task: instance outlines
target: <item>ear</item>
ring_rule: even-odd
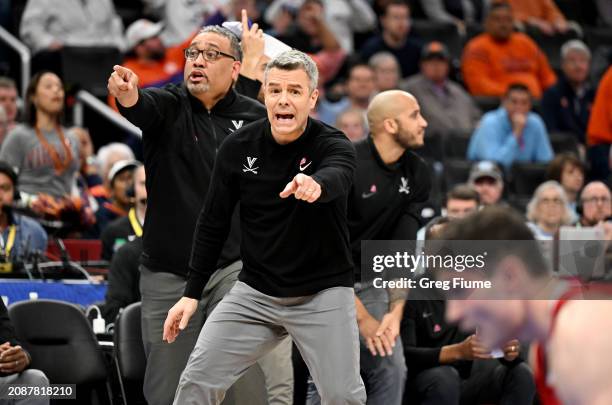
[[[239,72],[240,74],[241,63],[240,61],[234,61],[232,65],[232,80],[234,83],[238,80]]]
[[[310,95],[309,106],[311,110],[315,108],[319,93],[318,89],[314,89]]]
[[[393,134],[397,133],[398,129],[398,127],[397,123],[394,119],[388,118],[387,118],[383,120],[383,127],[385,131],[385,132]]]

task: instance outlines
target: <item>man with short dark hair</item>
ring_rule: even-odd
[[[348,78],[346,82],[346,96],[339,101],[334,103],[324,100],[319,101],[318,113],[319,119],[327,124],[332,125],[335,123],[339,114],[352,108],[362,110],[364,117],[371,98],[375,93],[374,71],[368,64],[356,64],[350,68]]]
[[[401,77],[407,77],[418,73],[419,67],[418,65],[422,46],[420,43],[409,36],[410,30],[410,8],[406,1],[400,0],[392,0],[385,3],[383,14],[379,17],[382,30],[380,35],[372,37],[365,43],[361,49],[361,58],[366,61],[375,54],[382,51],[387,51],[394,55],[399,63],[401,68]]]
[[[467,158],[474,161],[485,160],[497,161],[508,170],[515,161],[524,162],[534,162],[545,163],[553,159],[553,152],[544,123],[537,113],[531,112],[532,104],[531,95],[528,88],[522,84],[512,84],[508,89],[502,101],[502,105],[496,110],[486,113],[483,117],[480,124],[471,137],[467,153]]]
[[[512,10],[509,4],[504,2],[497,2],[492,4],[485,21],[485,32],[468,41],[463,51],[462,64],[462,76],[465,84],[471,94],[477,96],[491,96],[500,97],[506,92],[509,85],[513,83],[522,83],[527,86],[531,94],[537,99],[541,98],[543,91],[555,83],[556,75],[551,68],[545,55],[535,42],[525,34],[514,31]]]
[[[429,134],[444,135],[450,131],[457,130],[472,131],[476,126],[482,114],[472,98],[462,87],[449,79],[450,61],[450,55],[445,45],[437,41],[432,41],[423,48],[420,65],[420,73],[410,78],[402,85],[403,89],[412,93],[419,99],[424,117],[428,120],[429,126],[428,130]]]
[[[453,241],[472,240],[496,242],[486,244],[487,265],[483,271],[470,271],[470,281],[490,281],[490,288],[476,288],[453,291],[451,299],[447,301],[446,321],[459,323],[465,329],[478,325],[478,338],[487,347],[502,347],[509,338],[533,342],[534,371],[540,402],[546,405],[561,404],[602,405],[611,403],[612,393],[609,376],[612,372],[612,358],[609,348],[612,332],[610,289],[604,286],[590,285],[586,288],[553,277],[539,246],[521,215],[512,210],[499,207],[487,207],[471,216],[449,224],[443,233],[443,239]],[[441,271],[436,273],[448,280],[454,272]],[[592,332],[595,324],[597,332]]]
[[[222,144],[215,165],[210,190],[196,228],[188,280],[183,296],[169,311],[164,327],[163,338],[171,344],[187,325],[197,306],[201,291],[214,270],[216,261],[229,231],[233,208],[240,201],[241,248],[244,265],[238,281],[215,309],[205,324],[181,379],[175,398],[175,405],[201,404],[216,405],[223,400],[226,389],[243,374],[247,367],[273,348],[289,334],[304,357],[325,405],[365,405],[365,389],[359,374],[358,330],[356,322],[346,203],[355,167],[355,151],[347,137],[337,130],[308,117],[317,100],[318,70],[311,58],[299,51],[293,50],[281,53],[267,65],[264,77],[265,101],[269,117],[245,127]]]
[[[480,196],[474,188],[466,184],[458,184],[446,194],[446,215],[451,219],[457,219],[462,218],[474,212],[476,212],[479,207],[480,201]]]

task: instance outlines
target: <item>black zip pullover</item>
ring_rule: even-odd
[[[383,162],[371,137],[355,143],[357,155],[357,166],[350,196],[348,214],[352,253],[355,266],[355,279],[361,281],[361,240],[415,240],[418,229],[422,226],[419,212],[420,204],[428,200],[431,187],[431,175],[425,162],[413,152],[407,150],[395,164],[388,165]]]
[[[139,91],[138,103],[130,108],[124,108],[117,102],[120,112],[143,131],[144,158],[148,204],[144,226],[142,264],[152,271],[170,272],[186,277],[196,221],[208,192],[211,175],[218,148],[225,138],[239,127],[266,116],[265,108],[256,101],[238,94],[233,89],[209,111],[205,109],[202,103],[190,94],[184,85],[168,85],[161,89],[152,88]],[[236,215],[230,236],[215,264],[217,269],[239,259],[239,229]]]
[[[241,255],[244,266],[238,278],[264,294],[280,297],[311,295],[330,287],[353,285],[352,268],[346,213],[347,199],[351,184],[355,165],[355,151],[349,140],[339,131],[316,120],[309,119],[305,132],[295,141],[285,145],[278,144],[272,136],[269,121],[265,119],[251,124],[227,138],[221,147],[215,165],[211,186],[202,212],[199,218],[193,248],[190,273],[185,293],[186,297],[199,298],[203,287],[214,270],[223,243],[229,231],[231,214],[236,203],[240,200]],[[311,176],[322,188],[322,196],[314,203],[296,200],[293,195],[283,200],[279,194],[299,172]]]

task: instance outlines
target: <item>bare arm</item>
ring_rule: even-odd
[[[612,311],[612,301],[579,300],[568,303],[562,310],[557,319],[555,329],[548,348],[549,360],[549,373],[556,391],[562,402],[582,405],[609,404],[612,400],[612,387],[610,383],[610,375],[612,375],[612,353],[609,346],[612,341],[612,319],[609,315]]]

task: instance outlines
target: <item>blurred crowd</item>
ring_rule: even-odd
[[[18,241],[28,240],[43,252],[48,236],[102,240],[102,259],[110,261],[109,292],[103,315],[112,322],[122,306],[138,301],[138,263],[147,202],[146,180],[141,142],[119,129],[99,125],[99,118],[92,118],[82,127],[73,126],[74,90],[105,87],[112,63],[98,81],[95,70],[102,65],[94,60],[91,73],[78,63],[80,55],[101,51],[137,74],[141,88],[182,83],[186,47],[201,27],[240,21],[242,10],[268,34],[265,49],[245,49],[237,91],[262,101],[263,68],[274,48],[295,48],[309,54],[319,67],[321,96],[311,115],[342,130],[352,142],[366,138],[369,132],[365,113],[372,98],[381,91],[400,88],[414,95],[428,124],[423,148],[416,151],[429,166],[433,184],[429,200],[422,205],[420,239],[426,239],[439,224],[463,217],[482,206],[507,205],[521,212],[537,240],[562,239],[563,227],[587,228],[608,241],[612,240],[612,154],[612,2],[604,0],[168,0],[3,0],[0,6],[0,24],[19,39],[32,51],[32,75],[23,95],[20,90],[20,63],[7,47],[0,48],[0,225],[4,241],[9,239],[12,223],[20,223]],[[6,261],[23,254],[24,242],[17,242],[11,251],[2,243]],[[118,109],[113,97],[91,90],[112,109]],[[83,69],[83,80],[69,73]]]

